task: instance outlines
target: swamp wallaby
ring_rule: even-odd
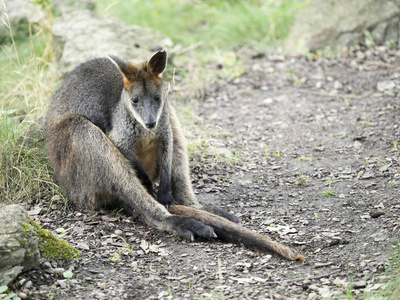
[[[244,243],[240,234],[234,235],[234,231],[242,232],[238,218],[215,206],[203,206],[198,203],[191,186],[186,144],[180,125],[173,108],[168,102],[162,80],[162,75],[167,63],[167,55],[165,51],[157,51],[142,67],[113,56],[93,59],[80,65],[70,73],[53,96],[46,119],[47,131],[47,146],[49,158],[55,169],[56,178],[66,193],[71,204],[79,209],[94,209],[106,206],[122,206],[129,212],[134,210],[141,215],[148,224],[159,229],[177,233],[181,236],[193,240],[195,236],[210,238],[217,237],[213,228],[218,228],[218,234],[235,243]],[[253,246],[258,237],[252,239],[248,247],[265,252],[277,252],[273,249],[261,250]],[[226,222],[235,227],[227,234],[218,227],[226,227]],[[289,259],[301,259],[293,252],[291,257],[278,252],[281,255]],[[158,182],[157,195],[154,188]],[[235,240],[231,235],[239,237]],[[194,209],[189,211],[185,207]]]

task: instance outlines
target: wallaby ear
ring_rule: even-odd
[[[139,67],[136,65],[130,62],[126,62],[123,60],[115,56],[109,55],[108,56],[108,57],[112,63],[116,66],[122,75],[124,80],[124,84],[126,89],[129,89],[131,82],[132,78],[139,72]]]
[[[123,76],[128,78],[133,75],[139,72],[139,67],[136,65],[130,62],[127,62],[117,57],[112,55],[108,55],[108,57],[115,66],[119,69]]]
[[[162,50],[157,52],[150,58],[148,62],[149,72],[157,76],[157,77],[161,77],[160,75],[163,73],[166,67],[167,63],[167,52],[164,50]]]

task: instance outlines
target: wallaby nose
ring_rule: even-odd
[[[146,127],[149,129],[153,129],[156,125],[156,121],[151,121],[146,123]]]

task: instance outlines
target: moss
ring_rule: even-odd
[[[23,231],[25,232],[26,231],[30,230],[31,226],[28,224],[24,224],[22,230]]]
[[[33,226],[34,230],[37,232],[39,240],[39,248],[43,256],[49,259],[63,259],[70,260],[79,257],[80,252],[75,248],[70,245],[65,241],[57,238],[49,231],[42,228],[35,222],[29,219],[29,224]]]

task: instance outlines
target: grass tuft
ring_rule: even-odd
[[[56,71],[49,66],[52,56],[50,26],[52,19],[50,15],[47,22],[43,23],[42,27],[33,35],[29,26],[29,36],[25,39],[19,38],[17,42],[11,38],[11,43],[3,44],[0,50],[0,66],[2,71],[0,75],[0,96],[2,100],[0,106],[0,142],[2,146],[0,150],[0,199],[6,203],[33,202],[39,198],[49,197],[55,194],[60,194],[60,190],[52,179],[52,170],[48,163],[45,152],[43,130],[40,130],[41,122],[35,122],[39,117],[44,115],[51,95],[57,83]],[[10,37],[13,33],[11,26],[8,22]],[[29,134],[25,133],[29,128]]]

